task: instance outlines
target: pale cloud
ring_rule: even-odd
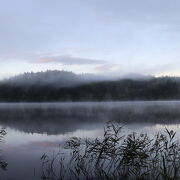
[[[103,64],[95,67],[95,70],[98,72],[103,72],[101,73],[108,72],[113,72],[117,70],[118,68],[118,71],[121,70],[121,65],[117,64],[107,63],[105,64]]]
[[[108,61],[100,60],[93,59],[87,58],[77,57],[69,55],[65,55],[61,56],[51,56],[45,57],[35,58],[32,60],[30,61],[33,63],[43,63],[41,64],[48,63],[59,63],[63,65],[79,65],[96,64],[106,64],[107,62]]]
[[[155,75],[160,76],[164,75],[175,76],[180,76],[179,69],[179,68],[177,65],[178,62],[170,63],[170,62],[168,63],[161,63],[163,64],[145,66],[145,64],[130,65],[126,64],[115,64],[111,63],[103,65],[96,66],[94,69],[95,69],[97,73],[104,74],[105,74],[111,77],[118,77],[131,73],[136,73],[146,75]]]
[[[93,4],[96,10],[95,12],[99,15],[100,18],[107,22],[113,23],[114,22],[121,22],[123,21],[137,23],[144,23],[170,25],[178,25],[180,20],[180,13],[179,9],[180,5],[180,1],[178,0],[168,1],[170,0],[125,0],[127,1],[121,0],[113,0],[109,1],[105,0],[91,0],[94,2]]]

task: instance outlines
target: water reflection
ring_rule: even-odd
[[[79,129],[84,129],[93,128],[94,124],[99,125],[103,124],[109,121],[114,121],[119,122],[124,124],[141,123],[146,123],[143,125],[147,125],[147,123],[154,124],[179,124],[180,114],[180,103],[175,102],[174,104],[165,102],[157,102],[153,104],[153,102],[148,103],[142,102],[136,103],[98,103],[89,103],[91,104],[83,103],[79,103],[76,105],[73,103],[66,103],[52,104],[48,103],[42,104],[39,103],[35,104],[12,104],[0,105],[0,125],[4,127],[14,129],[22,132],[29,133],[37,133],[41,134],[46,133],[50,135],[64,134],[69,132],[73,132]]]
[[[112,121],[119,122],[123,125],[125,125],[124,130],[125,133],[129,133],[133,131],[139,131],[153,134],[158,131],[163,129],[166,126],[179,132],[180,108],[180,102],[125,102],[123,103],[117,102],[105,103],[30,103],[20,103],[0,104],[0,128],[6,128],[7,134],[5,137],[5,142],[2,143],[3,155],[8,163],[8,171],[0,173],[0,179],[4,180],[8,179],[15,180],[13,179],[39,180],[40,176],[39,172],[40,168],[40,158],[43,153],[50,154],[62,148],[65,141],[69,138],[73,136],[84,138],[92,138],[101,137],[103,134],[103,129],[107,121]]]

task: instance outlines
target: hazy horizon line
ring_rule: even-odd
[[[26,71],[21,73],[13,74],[15,75],[10,75],[6,77],[0,77],[0,81],[6,80],[20,76],[22,76],[26,74],[34,74],[50,72],[60,72],[71,73],[78,76],[85,75],[93,76],[110,79],[115,79],[122,78],[120,79],[127,78],[132,78],[138,79],[138,75],[139,77],[139,79],[148,78],[154,78],[167,77],[176,78],[180,78],[180,75],[171,75],[167,74],[161,75],[147,74],[132,72],[119,74],[112,75],[114,74],[102,73],[91,73],[85,72],[77,73],[72,71],[66,70],[60,70],[56,69],[52,70],[51,69],[47,69],[47,70],[36,71],[30,70],[32,71]]]

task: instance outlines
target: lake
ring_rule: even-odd
[[[5,171],[0,168],[0,179],[7,180],[41,180],[41,163],[40,158],[44,153],[51,155],[64,148],[64,143],[71,137],[92,138],[101,138],[104,132],[104,128],[107,122],[119,122],[123,127],[123,133],[128,134],[132,132],[147,133],[151,136],[159,131],[165,131],[165,126],[169,129],[177,132],[177,138],[180,138],[180,101],[148,101],[150,102],[142,101],[132,102],[90,102],[68,103],[0,103],[0,128],[4,128],[7,133],[0,143],[0,158],[8,163],[7,170]]]

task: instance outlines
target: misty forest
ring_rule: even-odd
[[[142,76],[136,78],[126,77],[122,79],[107,79],[104,77],[100,77],[93,75],[87,74],[81,75],[77,75],[70,72],[62,71],[48,71],[46,72],[32,73],[28,73],[4,80],[0,82],[0,101],[5,101],[14,102],[21,101],[36,102],[59,101],[107,101],[130,100],[171,100],[180,99],[180,78],[176,77],[154,77]]]

